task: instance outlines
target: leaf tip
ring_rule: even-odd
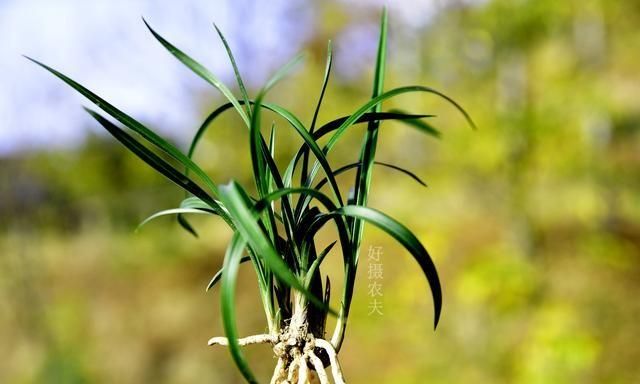
[[[162,41],[163,40],[155,30],[154,30],[143,16],[140,17],[147,28],[153,35],[157,39]]]
[[[221,31],[215,22],[213,22],[213,25],[217,32],[220,36],[221,37],[222,37],[222,33]]]
[[[30,61],[48,70],[52,70],[50,68],[41,62],[25,54],[22,54],[21,56]]]

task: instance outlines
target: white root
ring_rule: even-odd
[[[312,351],[309,354],[309,358],[312,363],[320,381],[320,384],[329,384],[328,379],[328,378],[324,369],[323,364],[319,357]]]
[[[306,354],[299,357],[298,382],[298,384],[306,384],[308,379],[308,370],[306,358]]]
[[[289,382],[293,383],[295,376],[295,374],[298,369],[299,362],[299,358],[297,355],[296,357],[291,363],[289,367],[288,376],[287,378]]]
[[[330,343],[323,339],[315,339],[315,343],[317,347],[323,348],[327,352],[331,364],[332,372],[333,377],[336,384],[345,384],[339,364],[337,360],[336,353],[333,347]]]
[[[254,344],[258,344],[273,343],[276,341],[276,337],[272,335],[268,334],[261,334],[257,335],[249,336],[244,338],[238,339],[239,346],[244,346]],[[208,342],[209,346],[217,345],[228,346],[229,344],[227,337],[212,337]]]
[[[282,358],[278,358],[278,361],[274,370],[274,372],[270,384],[279,384],[281,383],[282,375],[281,373],[284,367],[285,362]]]
[[[329,384],[329,380],[323,364],[320,358],[314,353],[313,348],[316,347],[324,349],[329,357],[331,367],[332,375],[336,384],[346,384],[338,361],[336,352],[331,343],[326,340],[312,337],[308,342],[304,349],[304,354],[296,347],[293,348],[293,359],[288,367],[287,375],[287,379],[284,379],[284,369],[288,359],[279,353],[275,353],[279,358],[270,384],[291,383],[295,383],[297,378],[297,384],[306,384],[310,373],[308,365],[308,361],[312,364],[320,384]],[[241,346],[256,344],[265,344],[269,343],[277,346],[282,343],[276,344],[279,340],[279,336],[268,334],[258,334],[239,339],[237,343]],[[225,337],[213,337],[208,342],[209,346],[216,345],[229,346],[229,340]]]

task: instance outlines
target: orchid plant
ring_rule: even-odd
[[[411,114],[398,110],[382,111],[381,103],[396,96],[409,93],[428,93],[447,100],[474,126],[467,113],[451,98],[432,88],[418,85],[401,87],[385,91],[383,87],[387,46],[387,13],[383,10],[371,98],[351,114],[319,125],[318,116],[332,69],[332,50],[329,42],[323,82],[310,125],[306,125],[293,113],[279,105],[265,102],[265,94],[300,61],[300,55],[277,71],[252,100],[249,96],[228,43],[220,30],[215,27],[233,67],[240,94],[239,98],[211,72],[165,39],[145,22],[152,35],[174,56],[195,73],[222,93],[227,102],[211,112],[196,132],[186,153],[85,87],[55,69],[31,59],[76,90],[126,128],[119,126],[97,111],[85,107],[88,113],[116,139],[147,164],[184,190],[188,195],[177,208],[161,211],[148,218],[143,223],[164,215],[177,215],[178,222],[189,232],[197,234],[185,215],[201,214],[219,217],[234,231],[224,257],[223,267],[209,282],[207,290],[221,282],[221,313],[225,337],[211,337],[209,345],[226,345],[242,375],[251,383],[257,382],[241,349],[245,345],[269,343],[278,361],[270,383],[329,383],[328,367],[336,384],[345,382],[338,358],[347,327],[365,222],[376,226],[397,240],[415,260],[427,279],[434,305],[434,327],[438,325],[442,304],[441,286],[434,263],[422,243],[407,227],[383,212],[367,206],[374,165],[386,167],[402,173],[425,185],[415,174],[396,165],[375,161],[379,130],[383,121],[400,121],[429,135],[438,136],[439,132],[423,120],[433,115]],[[233,180],[223,186],[214,182],[192,158],[203,136],[221,114],[228,110],[236,110],[248,132],[255,193]],[[236,325],[237,314],[234,306],[238,269],[242,263],[250,263],[256,271],[260,297],[266,319],[267,333],[240,338]],[[283,170],[276,162],[276,126],[263,127],[261,116],[266,112],[280,116],[286,123],[285,129],[300,137],[303,143]],[[347,131],[360,124],[367,126],[357,162],[337,167],[330,165],[327,157]],[[332,288],[329,276],[322,273],[322,263],[337,243],[342,257],[344,278],[337,309],[331,305]],[[320,250],[316,246],[318,232],[328,224],[335,226],[336,240]],[[346,196],[335,177],[353,170],[356,176]],[[331,337],[326,337],[326,321],[329,315],[338,317]]]

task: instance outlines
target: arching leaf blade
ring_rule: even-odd
[[[235,76],[240,92],[242,96],[248,117],[251,118],[251,113],[248,94],[236,63],[234,56],[230,47],[226,39],[221,31],[214,22],[214,27],[218,34],[224,46],[228,56],[232,65]]]
[[[305,287],[309,287],[313,277],[313,275],[318,269],[324,260],[326,256],[331,250],[333,248],[337,241],[331,243],[324,249],[321,252],[313,262],[309,268],[306,274],[304,283]]]
[[[326,309],[326,307],[321,299],[314,296],[309,292],[292,272],[282,258],[276,251],[273,245],[268,239],[264,232],[260,228],[257,222],[256,213],[247,204],[243,196],[244,192],[238,184],[232,181],[231,183],[220,187],[221,198],[225,206],[228,210],[237,229],[248,242],[250,246],[260,258],[264,260],[266,264],[273,273],[284,282],[300,292],[312,303],[322,309]],[[329,310],[333,315],[337,312],[329,308]]]
[[[440,131],[433,126],[427,122],[418,118],[413,119],[406,119],[398,120],[405,124],[415,128],[424,133],[432,136],[438,139],[440,139],[442,135]],[[406,112],[398,109],[391,109],[389,112],[397,113],[402,114],[406,114]]]
[[[180,50],[165,39],[152,28],[143,17],[143,21],[154,37],[176,58],[196,74],[220,91],[225,97],[235,108],[242,119],[248,127],[250,123],[249,117],[229,88],[223,83],[212,73],[202,65]]]
[[[232,238],[224,258],[222,279],[221,298],[221,311],[223,326],[228,342],[229,350],[234,361],[242,374],[249,383],[258,383],[250,368],[248,363],[240,347],[238,340],[238,333],[236,324],[235,291],[238,270],[243,251],[246,246],[246,241],[237,231]]]
[[[208,284],[205,290],[207,292],[217,284],[220,280],[224,271],[224,267],[221,268],[221,269],[216,272]],[[245,256],[240,259],[240,264],[244,263],[251,260],[251,256]]]
[[[383,162],[375,161],[374,164],[392,169],[402,173],[413,179],[421,185],[427,188],[427,184],[418,176],[414,173],[402,167],[392,164]],[[343,173],[351,169],[359,167],[361,163],[352,163],[341,167],[337,169],[333,172],[334,176],[338,176]],[[327,183],[327,179],[323,177],[313,189],[320,189]]]
[[[95,119],[113,136],[132,152],[142,160],[164,176],[185,190],[201,199],[203,201],[229,224],[232,225],[228,216],[215,200],[197,184],[150,150],[136,140],[124,131],[96,112],[86,108],[84,109]]]
[[[327,46],[327,56],[321,91],[313,116],[309,130],[312,135],[315,130],[317,119],[320,109],[326,90],[331,71],[332,63],[332,44],[330,39]],[[309,153],[305,150],[303,158],[301,176],[301,185],[306,185],[307,183],[306,179],[308,171]]]
[[[216,213],[211,209],[207,210],[187,208],[175,208],[173,209],[169,209],[158,212],[148,217],[141,222],[137,227],[136,231],[151,221],[161,217],[169,215],[186,214],[201,214],[212,215]]]
[[[159,136],[139,122],[112,105],[90,90],[58,71],[34,59],[25,56],[26,58],[45,69],[66,83],[93,103],[128,128],[139,134],[146,140],[178,161],[187,169],[195,173],[205,184],[210,189],[212,193],[217,194],[217,186],[202,169],[198,166],[171,144]]]
[[[372,224],[386,232],[394,238],[407,249],[418,263],[428,281],[431,291],[434,307],[434,328],[437,327],[440,317],[442,306],[442,292],[440,282],[436,268],[428,252],[417,238],[412,232],[399,222],[383,213],[372,208],[352,205],[348,205],[341,208],[334,213],[328,213],[328,215],[338,214],[352,217],[364,220]]]

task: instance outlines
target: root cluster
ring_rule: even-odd
[[[278,335],[263,334],[251,336],[239,340],[240,346],[270,343],[273,347],[274,354],[278,359],[270,384],[302,384],[311,383],[330,384],[322,359],[318,355],[324,352],[328,357],[334,382],[338,384],[345,383],[334,347],[327,341],[321,338],[317,338],[307,331],[307,326],[292,326],[285,327]],[[229,345],[226,337],[215,337],[209,340],[209,345]]]

